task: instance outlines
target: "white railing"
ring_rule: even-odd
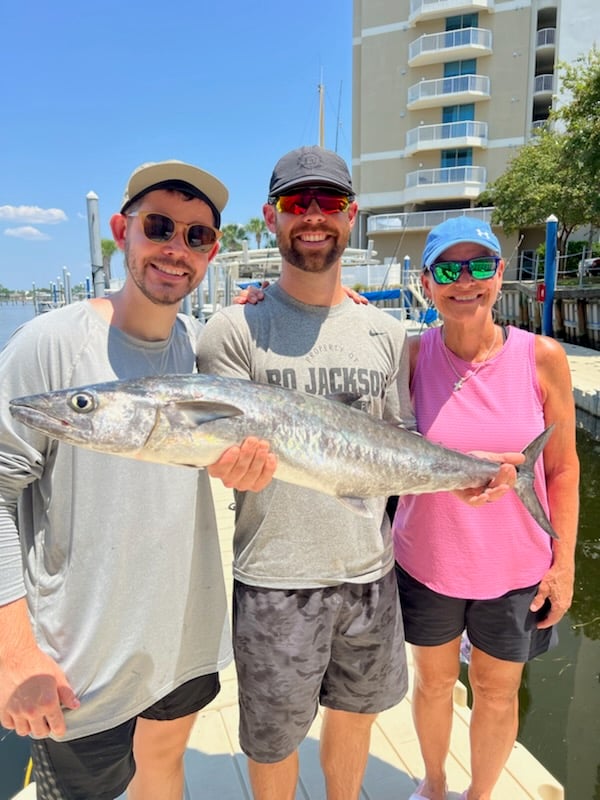
[[[470,183],[485,184],[486,180],[486,169],[483,167],[471,166],[458,166],[442,168],[420,170],[406,174],[406,189],[427,185],[434,185],[460,183]]]
[[[554,75],[550,74],[536,76],[534,80],[534,93],[544,93],[553,92],[554,86]]]
[[[490,78],[487,76],[475,75],[461,75],[431,80],[424,80],[410,87],[408,91],[408,104],[429,98],[434,98],[440,96],[461,93],[475,93],[489,96],[490,92]]]
[[[465,28],[441,33],[423,35],[409,45],[409,62],[423,54],[461,47],[471,46],[489,50],[492,46],[492,35],[491,30],[475,28]]]
[[[551,46],[555,45],[556,37],[556,28],[545,28],[537,31],[536,36],[536,47],[542,47]]]
[[[459,8],[493,8],[494,4],[494,0],[411,0],[410,5],[410,18],[426,13],[438,16],[448,11]]]
[[[407,150],[439,146],[449,139],[478,139],[483,144],[488,140],[488,127],[487,123],[475,121],[458,121],[456,122],[421,126],[407,131],[406,144]]]
[[[452,210],[443,210],[372,215],[367,219],[367,233],[391,232],[405,229],[430,229],[450,218],[465,215],[474,219],[491,223],[493,207]]]

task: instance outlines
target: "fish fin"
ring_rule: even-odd
[[[222,403],[199,400],[176,403],[177,410],[187,417],[191,424],[195,426],[221,419],[225,419],[236,416],[240,416],[244,413],[241,409],[233,405]]]
[[[535,520],[546,533],[555,539],[559,538],[552,526],[534,490],[534,465],[553,431],[553,424],[547,428],[537,437],[522,451],[526,458],[525,462],[517,467],[517,480],[514,489],[516,494]]]
[[[361,402],[365,396],[344,392],[325,394],[325,398],[332,401],[341,403],[351,407],[359,407]]]
[[[344,507],[361,516],[369,518],[372,518],[372,513],[362,498],[347,496],[340,496],[336,498]]]

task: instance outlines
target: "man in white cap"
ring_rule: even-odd
[[[10,419],[7,402],[13,397],[109,380],[195,371],[200,323],[178,312],[181,300],[199,284],[218,249],[220,216],[229,195],[224,185],[211,174],[177,160],[142,165],[129,178],[120,213],[112,216],[111,227],[117,245],[125,251],[126,281],[119,293],[73,304],[34,319],[13,336],[0,358],[0,723],[20,735],[30,735],[38,798],[42,800],[111,800],[127,789],[130,800],[181,800],[183,793],[183,753],[195,716],[219,691],[218,671],[231,659],[227,612],[214,511],[207,472],[138,462],[70,447],[40,434]],[[274,459],[265,443],[253,438],[225,453],[210,473],[244,490],[262,489],[274,472]]]

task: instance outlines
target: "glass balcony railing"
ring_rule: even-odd
[[[484,208],[443,210],[371,215],[367,221],[367,233],[395,232],[406,229],[430,229],[451,218],[464,215],[474,219],[491,223],[493,207]]]
[[[453,167],[446,167],[434,169],[423,169],[406,174],[406,189],[428,185],[453,184],[460,183],[485,184],[486,180],[486,170],[484,167],[472,166],[457,166]]]
[[[550,47],[555,45],[556,39],[556,29],[554,28],[539,29],[536,34],[536,48],[545,47]]]
[[[409,45],[409,65],[439,61],[449,57],[457,50],[465,51],[465,55],[473,54],[481,55],[492,50],[492,34],[490,30],[477,28],[464,28],[459,30],[423,35]]]
[[[552,94],[554,90],[554,74],[537,75],[534,80],[534,94]]]
[[[494,8],[495,0],[411,0],[410,4],[409,21],[413,22],[419,18],[448,16],[461,11],[486,9],[492,11]]]
[[[446,96],[465,95],[475,100],[476,96],[490,98],[490,78],[486,76],[469,74],[430,80],[424,80],[410,87],[408,91],[408,107],[414,106],[421,107],[436,103],[437,99]]]
[[[406,149],[408,153],[417,151],[451,146],[450,140],[465,140],[464,146],[486,146],[488,138],[488,127],[487,123],[475,121],[458,121],[457,122],[429,125],[423,125],[408,131],[406,139]]]

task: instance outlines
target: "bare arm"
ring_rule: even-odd
[[[551,522],[559,537],[557,541],[553,540],[553,563],[542,580],[538,592],[531,605],[531,611],[538,611],[548,598],[551,603],[551,609],[546,619],[538,623],[538,627],[545,628],[557,623],[567,611],[572,602],[575,566],[575,553],[579,508],[579,462],[576,450],[576,434],[575,411],[570,371],[567,359],[561,344],[547,337],[537,336],[536,341],[536,362],[538,377],[543,396],[544,414],[546,425],[554,424],[554,430],[544,450],[544,462]]]

